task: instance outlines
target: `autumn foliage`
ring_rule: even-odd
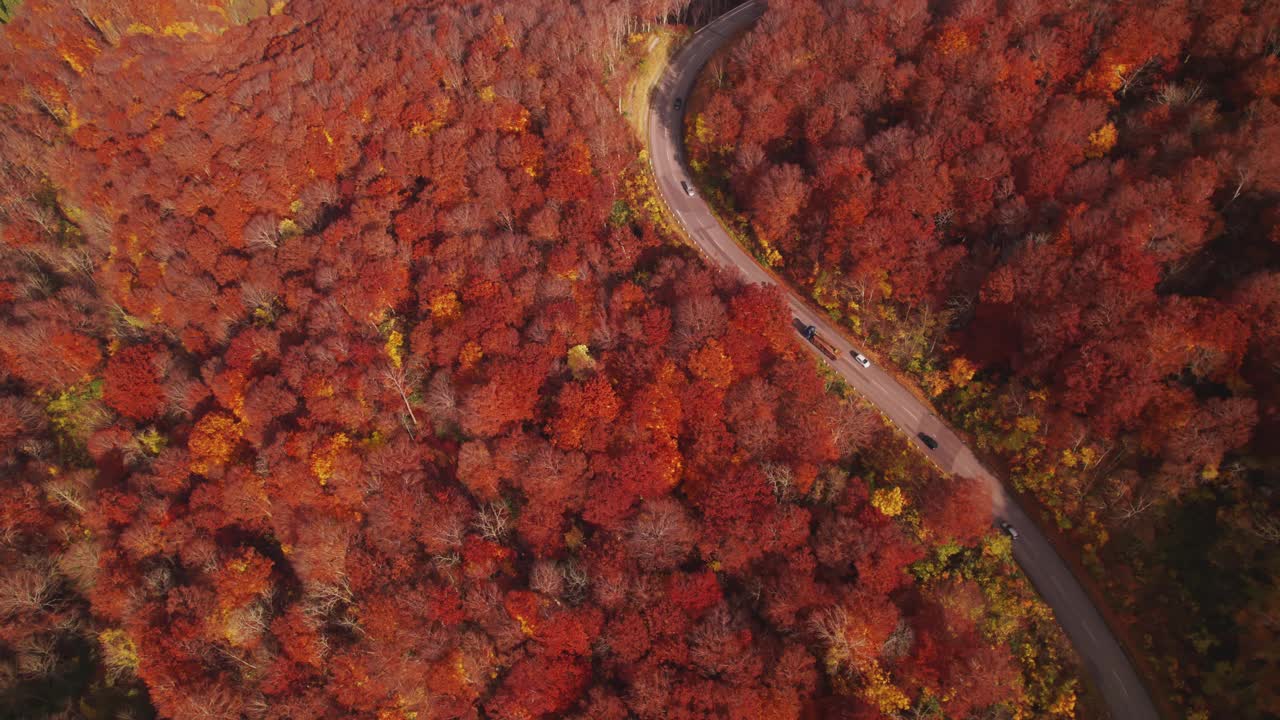
[[[0,686],[35,716],[145,717],[148,700],[161,718],[804,718],[838,707],[1059,714],[1046,698],[1074,698],[1073,680],[1055,673],[1035,698],[1019,690],[1035,659],[1058,648],[1026,587],[1011,580],[1007,543],[986,533],[989,508],[966,494],[965,517],[914,499],[952,491],[862,404],[830,391],[790,329],[781,296],[711,269],[661,230],[636,179],[645,165],[614,102],[642,45],[627,36],[685,10],[684,3],[330,3],[26,2],[0,36],[2,139],[0,231]],[[991,591],[987,618],[952,627],[946,598],[961,574]],[[801,216],[793,169],[768,180],[772,198]],[[987,679],[965,671],[977,662],[998,670]],[[872,499],[891,486],[895,513]],[[723,4],[701,3],[688,17],[702,17]]]
[[[162,368],[157,367],[157,353],[151,348],[144,346],[136,346],[121,350],[111,356],[104,373],[103,401],[120,415],[135,420],[146,420],[154,417],[163,408],[165,401],[161,372]]]
[[[1277,561],[1274,483],[1280,386],[1276,381],[1277,196],[1280,191],[1280,71],[1273,32],[1280,15],[1275,3],[1173,1],[1049,3],[800,0],[775,4],[736,45],[711,61],[687,113],[686,140],[694,168],[753,251],[898,366],[1010,468],[1013,484],[1039,497],[1045,522],[1067,529],[1119,612],[1134,622],[1134,647],[1183,715],[1263,718],[1280,712],[1278,657],[1236,637],[1276,637],[1267,611],[1280,597],[1271,569]],[[946,534],[964,537],[973,532],[942,518]]]

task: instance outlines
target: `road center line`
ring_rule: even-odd
[[[1124,693],[1126,697],[1129,697],[1129,693],[1125,683],[1119,674],[1117,670],[1113,669],[1112,674],[1115,678],[1120,688]]]

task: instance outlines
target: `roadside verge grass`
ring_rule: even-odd
[[[650,94],[666,66],[680,35],[679,31],[660,27],[652,31],[632,36],[629,42],[638,46],[638,57],[629,73],[631,80],[622,99],[622,114],[643,142],[646,137]]]

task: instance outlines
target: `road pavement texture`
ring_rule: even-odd
[[[691,239],[709,259],[720,266],[735,268],[746,282],[781,285],[792,315],[803,325],[812,325],[840,350],[838,360],[827,363],[901,429],[920,452],[949,474],[980,478],[991,487],[996,516],[1007,521],[1020,531],[1013,543],[1013,556],[1057,617],[1102,694],[1114,720],[1159,720],[1153,703],[1124,652],[1092,602],[1053,547],[956,434],[890,375],[874,364],[868,369],[853,363],[852,348],[823,314],[809,307],[750,256],[725,231],[702,198],[689,195],[682,183],[695,187],[683,159],[683,107],[700,69],[718,48],[756,20],[764,12],[764,3],[751,0],[698,31],[673,59],[655,89],[648,117],[648,145],[654,174],[663,199]],[[916,435],[922,431],[937,440],[938,448],[931,451]],[[805,342],[814,353],[825,359],[812,344]],[[682,108],[674,107],[678,97]]]

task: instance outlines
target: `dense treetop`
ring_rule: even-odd
[[[627,35],[676,9],[672,3],[277,3],[27,2],[0,36],[0,132],[0,617],[0,693],[31,717],[127,717],[154,711],[164,718],[874,718],[906,711],[960,718],[984,711],[1069,716],[1076,696],[1047,612],[1011,574],[1007,541],[991,537],[985,490],[929,471],[868,408],[828,387],[794,337],[776,291],[741,285],[664,238],[639,152],[614,103],[638,46]]]
[[[1276,654],[1251,639],[1276,638],[1276,487],[1280,409],[1275,320],[1280,303],[1280,43],[1280,6],[1272,2],[1161,0],[1122,3],[965,0],[956,2],[800,0],[772,5],[759,24],[712,64],[689,114],[688,142],[693,160],[760,256],[907,371],[986,447],[1001,454],[1019,487],[1032,491],[1077,544],[1127,615],[1140,619],[1134,633],[1185,710],[1254,718],[1280,713]]]

